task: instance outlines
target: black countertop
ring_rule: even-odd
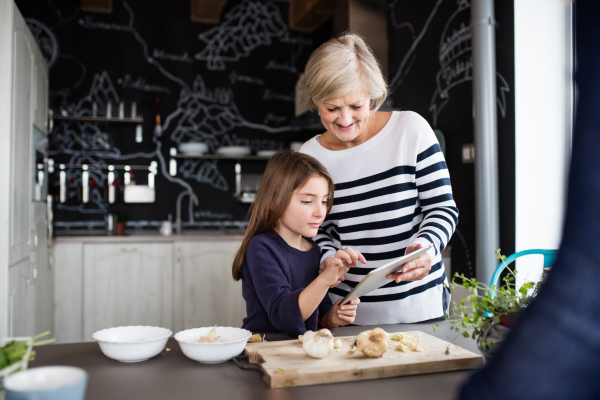
[[[131,364],[114,361],[104,356],[97,343],[93,342],[47,345],[36,348],[36,358],[29,367],[52,365],[71,365],[85,369],[89,375],[86,400],[144,400],[231,399],[242,400],[247,399],[308,400],[325,399],[329,400],[372,399],[424,399],[441,400],[454,398],[470,371],[448,372],[372,380],[270,390],[257,372],[239,370],[232,361],[220,364],[207,365],[192,361],[183,355],[177,342],[171,337],[166,347],[170,349],[147,361]],[[447,322],[434,332],[431,324],[418,324],[380,325],[388,332],[421,331],[450,342],[455,334],[450,332]],[[372,327],[341,327],[331,331],[337,336],[352,336]],[[480,355],[473,340],[461,338],[455,339],[455,344]],[[285,337],[270,336],[266,339],[273,340]]]

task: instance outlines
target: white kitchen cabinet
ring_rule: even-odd
[[[52,249],[52,254],[51,258],[54,272],[54,327],[53,336],[58,343],[78,342],[83,341],[83,248],[83,243],[79,242],[69,242],[65,243],[54,243]]]
[[[83,341],[92,340],[92,334],[98,330],[115,326],[138,325],[151,325],[173,329],[173,255],[171,243],[154,243],[98,244],[83,244]]]
[[[0,0],[0,83],[0,186],[5,191],[0,198],[0,336],[6,335],[10,332],[20,332],[24,334],[33,334],[36,327],[32,324],[25,324],[14,313],[17,309],[26,313],[28,319],[36,320],[35,299],[35,265],[30,264],[30,257],[35,251],[32,247],[32,209],[31,194],[32,137],[34,123],[44,132],[46,132],[45,114],[47,116],[48,70],[42,54],[18,9],[12,0]],[[26,297],[21,289],[25,287],[21,282],[17,287],[15,281],[29,281]],[[15,303],[17,298],[29,298],[26,311],[24,305]],[[27,278],[22,278],[26,272],[30,274]]]
[[[29,336],[34,334],[34,308],[35,294],[32,276],[32,268],[29,259],[27,259],[13,266],[9,270],[9,302],[8,312],[9,316],[9,336]]]
[[[34,332],[39,333],[47,331],[54,333],[54,275],[52,265],[49,261],[49,251],[47,243],[47,223],[46,212],[47,204],[42,202],[33,203],[32,210],[32,221],[33,225],[32,234],[32,250],[30,259],[33,269],[33,280],[35,287],[35,310],[34,317],[35,321],[34,328]]]
[[[176,331],[190,328],[215,325],[241,327],[243,319],[246,315],[245,301],[242,296],[241,281],[234,282],[231,271],[233,259],[240,245],[239,240],[219,240],[217,241],[187,242],[175,242],[175,327]]]

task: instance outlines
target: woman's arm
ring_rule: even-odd
[[[416,175],[415,177],[418,193],[419,204],[423,218],[418,231],[415,237],[407,248],[406,255],[420,248],[432,244],[434,248],[427,254],[406,264],[400,273],[389,274],[388,278],[398,281],[413,281],[423,279],[430,272],[432,260],[440,254],[449,242],[458,222],[458,210],[453,198],[450,177],[444,157],[435,135],[425,120],[419,118],[416,129],[422,130],[417,147]]]

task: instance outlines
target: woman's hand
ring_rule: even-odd
[[[319,278],[326,282],[331,288],[337,285],[340,281],[344,279],[342,276],[346,274],[350,267],[344,265],[343,261],[335,257],[330,257],[321,264],[319,274]]]
[[[401,272],[393,273],[387,276],[387,279],[393,279],[398,283],[401,281],[415,281],[423,279],[424,277],[428,275],[431,268],[431,257],[427,253],[416,259],[408,262],[402,267]],[[406,251],[407,255],[423,247],[423,244],[416,244],[408,247]]]
[[[353,323],[355,319],[357,306],[361,301],[357,298],[341,306],[338,305],[342,299],[337,300],[330,310],[327,315],[328,319],[328,324],[331,326],[342,326],[347,325]]]
[[[357,266],[357,261],[361,261],[362,264],[366,264],[366,260],[364,256],[359,252],[349,247],[345,248],[345,249],[337,251],[335,256],[325,259],[319,268],[319,273],[322,273],[329,263],[334,262],[335,259],[343,261],[343,265],[348,267],[348,270],[352,266]],[[334,285],[330,286],[332,288],[336,286],[345,279],[342,274]]]

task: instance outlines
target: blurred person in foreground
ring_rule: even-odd
[[[548,278],[537,297],[525,311],[491,362],[473,375],[463,388],[460,396],[460,400],[475,399],[530,399],[559,400],[600,398],[600,275],[600,168],[597,161],[600,154],[600,0],[578,0],[575,4],[575,33],[577,58],[575,79],[578,92],[566,215],[562,241],[557,259]]]

